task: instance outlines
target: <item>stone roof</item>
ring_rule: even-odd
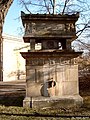
[[[75,22],[77,21],[79,17],[79,13],[78,12],[75,14],[70,15],[66,14],[61,15],[63,14],[25,14],[22,10],[21,12],[21,18],[24,25],[24,22],[33,21],[39,20],[40,22],[40,20],[43,21],[52,21],[50,20],[54,21],[58,21],[62,22],[62,23],[67,21],[68,22],[72,22],[70,21]]]

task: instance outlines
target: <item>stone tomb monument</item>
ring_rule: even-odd
[[[81,56],[81,52],[75,52],[71,47],[71,42],[76,39],[76,37],[75,22],[78,20],[79,14],[66,15],[62,15],[32,14],[26,14],[23,12],[21,12],[21,17],[23,25],[25,29],[25,33],[23,38],[25,43],[30,43],[30,50],[27,52],[21,52],[22,57],[26,60],[26,96],[24,100],[23,101],[23,106],[28,107],[40,108],[45,107],[59,107],[57,108],[64,107],[74,107],[81,106],[83,102],[83,98],[79,95],[78,74],[78,65],[79,64],[75,63],[75,58],[77,58],[80,54]],[[35,44],[39,44],[37,43],[41,43],[41,49],[39,50],[35,50]]]

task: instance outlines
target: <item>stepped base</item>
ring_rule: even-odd
[[[83,103],[83,98],[82,97],[78,95],[79,96],[71,96],[57,97],[37,97],[33,98],[27,97],[23,100],[23,107],[40,108],[43,108],[41,109],[46,108],[72,108],[81,107],[81,106]]]

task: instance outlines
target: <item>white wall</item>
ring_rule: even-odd
[[[18,79],[17,72],[19,70],[24,72],[25,74],[25,61],[20,54],[21,51],[26,51],[29,49],[27,48],[23,48],[22,50],[22,47],[27,46],[26,42],[25,44],[22,38],[8,35],[4,34],[3,37],[3,81],[9,81],[16,80]],[[18,78],[22,79],[24,78],[25,80],[25,75],[20,75],[20,77]],[[21,48],[20,50],[18,49]]]

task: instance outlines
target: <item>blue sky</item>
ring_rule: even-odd
[[[21,14],[21,10],[23,10],[23,8],[19,5],[17,1],[19,0],[14,0],[14,1],[9,10],[6,16],[4,25],[3,32],[4,33],[11,35],[20,36],[21,34],[20,26],[21,28],[22,26],[22,24],[20,16]]]

